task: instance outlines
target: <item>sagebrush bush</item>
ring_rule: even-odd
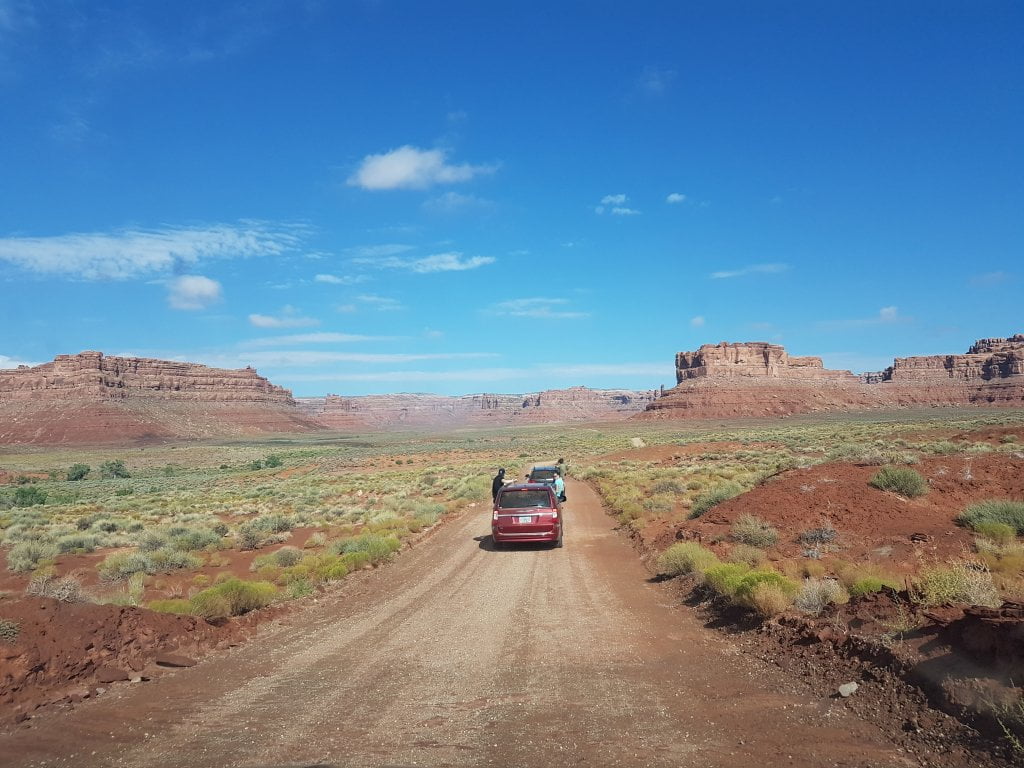
[[[664,551],[658,559],[657,567],[660,574],[671,577],[696,572],[700,573],[719,562],[715,553],[694,542],[677,542]]]
[[[806,579],[800,587],[794,598],[794,606],[799,610],[807,614],[819,615],[829,604],[841,604],[849,601],[849,595],[840,583],[834,579]]]
[[[340,540],[333,543],[329,549],[332,554],[342,554],[363,553],[367,556],[369,564],[376,564],[390,558],[392,554],[401,548],[401,541],[394,534],[384,535],[372,533],[366,533],[359,536]]]
[[[971,505],[958,515],[957,522],[961,525],[977,530],[979,525],[986,523],[1000,523],[1012,527],[1017,535],[1024,535],[1024,501],[1017,501],[1002,499],[989,499]]]
[[[24,485],[15,489],[13,499],[14,506],[19,507],[28,507],[36,505],[42,505],[46,503],[48,496],[46,491],[34,485]]]
[[[303,554],[301,550],[292,546],[284,546],[274,552],[273,557],[275,564],[280,567],[285,568],[296,565],[303,558]]]
[[[83,479],[90,473],[91,469],[89,465],[81,463],[76,463],[69,468],[66,475],[68,481],[78,481]]]
[[[805,530],[800,533],[798,538],[800,543],[806,546],[814,546],[831,543],[837,538],[838,534],[836,530],[830,525],[827,525]]]
[[[1015,528],[1003,522],[983,521],[971,526],[978,534],[993,543],[999,546],[1006,546],[1012,544],[1016,539],[1017,534]]]
[[[763,549],[743,543],[734,544],[728,554],[728,560],[733,563],[743,563],[753,568],[763,565],[767,560],[767,556]]]
[[[886,466],[877,473],[870,482],[872,486],[885,491],[889,491],[908,498],[915,498],[927,494],[928,487],[925,478],[915,470],[904,467]]]
[[[7,561],[8,569],[17,572],[23,572],[33,570],[43,561],[54,557],[58,552],[57,547],[52,544],[33,540],[18,542],[7,552]]]
[[[996,607],[1002,603],[989,569],[979,560],[962,558],[945,564],[937,564],[922,569],[914,583],[914,594],[916,601],[923,605],[930,606],[952,603]]]
[[[886,586],[895,587],[894,584],[876,576],[868,576],[855,580],[848,588],[849,595],[852,597],[859,597],[877,592]]]
[[[787,601],[787,608],[797,591],[798,585],[780,573],[768,570],[755,570],[747,573],[740,579],[735,592],[735,601],[741,605],[759,610],[754,601],[757,589],[762,586],[768,586],[776,588],[788,596]]]
[[[761,582],[754,586],[749,596],[745,600],[746,604],[762,617],[769,618],[776,616],[784,612],[792,605],[793,597],[792,593],[781,585],[765,582]]]
[[[60,553],[91,553],[97,548],[97,540],[95,536],[84,534],[71,534],[57,539],[57,548]]]
[[[50,572],[38,574],[31,579],[25,590],[25,594],[29,596],[44,597],[68,603],[80,603],[88,600],[80,582],[72,576],[56,577]]]
[[[734,540],[746,545],[763,549],[767,549],[776,545],[778,541],[778,531],[764,520],[752,515],[743,515],[734,522],[731,535]]]
[[[20,634],[20,624],[12,620],[6,619],[0,619],[0,641],[10,643],[15,642]]]
[[[692,519],[698,518],[718,504],[741,494],[745,491],[738,483],[727,482],[716,486],[707,492],[696,497],[692,503],[688,517]]]

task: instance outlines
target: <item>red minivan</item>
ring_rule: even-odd
[[[539,543],[550,543],[557,547],[563,547],[563,522],[561,506],[554,493],[552,486],[541,483],[506,484],[499,492],[494,504],[492,515],[492,540],[496,549],[508,543],[522,542]]]

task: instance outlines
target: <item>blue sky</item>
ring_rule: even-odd
[[[962,352],[975,338],[1024,332],[1024,5],[1018,2],[441,2],[133,2],[0,0],[0,368],[87,349],[256,369],[297,394],[526,392],[575,385],[645,389],[674,384],[674,353],[721,341],[767,340],[855,371],[882,369],[895,356]]]

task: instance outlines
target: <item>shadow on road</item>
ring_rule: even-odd
[[[541,550],[548,550],[553,548],[553,544],[542,542],[527,542],[512,544],[507,544],[499,548],[495,544],[490,535],[475,536],[473,541],[477,541],[481,550],[492,552],[540,551]]]

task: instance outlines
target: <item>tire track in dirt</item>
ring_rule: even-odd
[[[145,685],[121,686],[69,714],[53,713],[31,720],[32,727],[0,735],[0,766],[56,765],[158,767],[299,765],[319,762],[342,766],[449,765],[562,765],[733,768],[755,764],[797,767],[893,768],[921,764],[888,742],[877,728],[852,716],[841,702],[810,695],[775,668],[741,655],[727,638],[705,629],[689,614],[673,607],[663,588],[653,585],[628,543],[617,534],[591,488],[570,481],[564,550],[537,547],[492,551],[486,507],[465,513],[384,568],[360,574],[241,647]]]

